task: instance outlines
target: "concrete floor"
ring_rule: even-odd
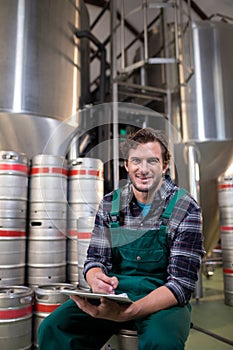
[[[226,305],[224,299],[224,295],[223,276],[222,267],[215,268],[213,276],[208,278],[204,276],[202,277],[203,287],[203,295],[197,303],[195,299],[191,300],[192,308],[192,321],[194,325],[231,341],[232,345],[223,342],[195,329],[191,329],[186,348],[188,350],[228,350],[233,349],[233,306]]]

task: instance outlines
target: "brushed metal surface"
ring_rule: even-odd
[[[88,80],[89,63],[87,59],[88,42],[84,40],[78,45],[77,39],[74,42],[73,27],[80,28],[80,15],[82,11],[82,24],[86,30],[89,21],[87,11],[81,0],[72,1],[56,0],[1,0],[0,9],[0,40],[1,44],[0,63],[0,110],[5,112],[20,113],[31,113],[63,120],[73,115],[78,107],[81,94],[81,70],[85,77],[84,85]],[[83,54],[86,59],[81,59]]]
[[[203,213],[203,231],[205,239],[205,247],[208,254],[210,254],[217,244],[220,237],[220,227],[218,193],[218,177],[224,173],[233,162],[233,141],[210,141],[208,142],[200,142],[196,144],[197,149],[199,153],[200,177],[200,203]],[[177,178],[179,185],[189,190],[188,175],[187,153],[186,144],[177,144],[175,147],[175,161],[177,173]]]
[[[232,44],[233,36],[233,25],[228,23],[218,22],[203,21],[193,23],[194,68],[194,74],[186,86],[182,88],[182,108],[183,122],[184,142],[193,141],[199,142],[215,140],[229,140],[233,139],[233,101],[232,97],[233,83],[233,48]]]
[[[38,154],[49,154],[61,156],[66,155],[67,149],[73,134],[76,129],[76,127],[52,118],[46,118],[33,115],[10,113],[11,114],[4,113],[0,113],[0,149],[8,150],[25,153],[29,159]]]

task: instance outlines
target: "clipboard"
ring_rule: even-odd
[[[92,299],[99,299],[102,297],[104,297],[116,302],[121,303],[128,303],[128,304],[132,303],[132,301],[128,296],[126,293],[116,294],[98,293],[94,293],[90,291],[80,290],[81,289],[73,290],[68,290],[64,289],[60,291],[63,295],[64,294],[71,296],[72,295],[76,295],[83,298]]]

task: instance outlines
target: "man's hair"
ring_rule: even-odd
[[[166,166],[169,162],[171,156],[169,151],[168,148],[168,142],[166,134],[162,131],[161,130],[157,130],[147,127],[149,128],[144,128],[139,130],[134,133],[129,135],[125,141],[121,143],[120,147],[124,158],[126,160],[128,160],[129,155],[129,151],[132,149],[136,149],[137,148],[139,144],[144,144],[150,142],[159,142],[161,146],[162,151],[163,165]]]

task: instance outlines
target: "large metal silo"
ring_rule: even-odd
[[[233,140],[233,101],[232,97],[233,79],[233,48],[232,44],[233,36],[233,25],[228,23],[218,22],[203,21],[201,22],[195,22],[192,29],[193,37],[194,67],[194,75],[187,86],[183,91],[183,138],[185,142],[194,141],[200,142],[209,141]]]
[[[193,152],[194,160],[199,166],[200,179],[197,180],[200,191],[200,202],[203,210],[205,243],[206,249],[209,254],[218,242],[220,236],[219,231],[219,216],[217,186],[217,179],[233,162],[233,101],[232,97],[233,83],[233,48],[232,44],[233,36],[233,25],[225,22],[202,21],[193,23],[192,29],[192,33],[194,60],[194,74],[185,86],[181,87],[182,105],[182,119],[183,137],[184,145],[177,145],[176,149],[177,159],[177,166],[182,168],[182,156],[184,163],[188,164],[190,151]],[[193,171],[194,167],[188,171],[188,167],[186,167],[179,173],[180,182],[188,187],[187,180]],[[185,77],[185,71],[181,72]]]
[[[0,148],[8,149],[25,152],[29,157],[41,153],[47,148],[45,153],[62,154],[72,130],[69,124],[74,120],[74,116],[81,103],[87,103],[89,98],[88,84],[89,80],[89,64],[88,60],[89,44],[86,39],[79,42],[73,35],[74,28],[89,30],[89,24],[88,14],[84,4],[81,0],[0,0],[0,40],[1,44],[0,61],[0,134],[1,138]]]

